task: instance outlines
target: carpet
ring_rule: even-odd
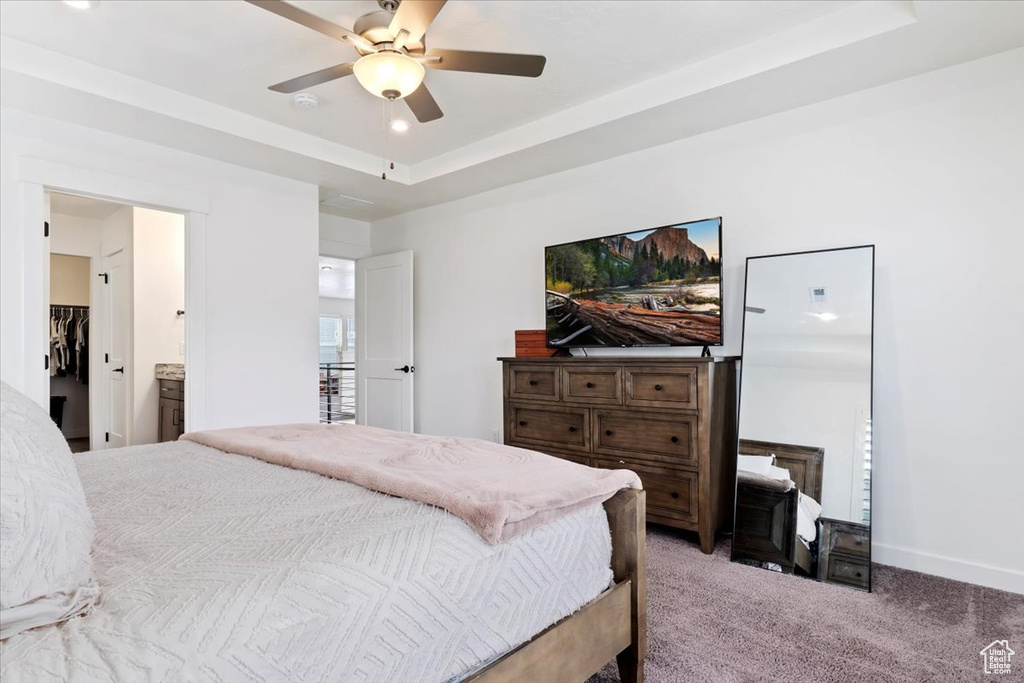
[[[729,562],[729,542],[719,541],[712,556],[703,555],[691,536],[661,526],[648,527],[648,653],[645,670],[647,683],[673,683],[687,681],[730,682],[764,682],[775,681],[904,683],[908,681],[1024,681],[1024,596],[880,565],[874,567],[873,594]],[[1006,639],[1018,654],[1011,658],[1011,675],[984,676],[981,650],[996,639]],[[618,683],[618,670],[612,662],[590,679],[589,683]]]

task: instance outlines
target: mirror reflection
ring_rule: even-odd
[[[871,452],[871,392],[874,249],[863,247],[750,258],[747,263],[733,559],[768,569],[870,590]]]

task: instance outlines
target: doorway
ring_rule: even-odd
[[[176,439],[184,428],[184,406],[172,414],[178,419],[164,422],[164,397],[184,398],[185,309],[185,217],[181,214],[55,192],[46,192],[49,257],[50,334],[49,338],[51,415],[75,452]]]
[[[355,284],[355,260],[320,256],[319,261],[319,394],[320,407],[319,418],[321,423],[354,423],[356,416],[356,390],[355,373],[356,369]]]

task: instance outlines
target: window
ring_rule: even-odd
[[[355,320],[351,317],[347,317],[345,320],[345,327],[344,325],[345,334],[343,348],[346,351],[355,352],[355,336],[356,332],[355,327]]]
[[[320,316],[319,321],[319,363],[336,363],[341,362],[341,319],[336,316]]]

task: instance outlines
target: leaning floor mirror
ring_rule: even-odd
[[[874,246],[848,248],[747,258],[735,508],[732,560],[766,569],[871,590],[870,551],[872,452],[871,446]]]

